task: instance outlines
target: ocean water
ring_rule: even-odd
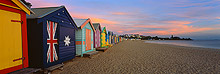
[[[144,42],[147,43],[154,43],[165,44],[169,44],[183,46],[196,47],[211,48],[220,49],[220,40],[148,40]]]

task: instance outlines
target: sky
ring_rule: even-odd
[[[100,23],[102,27],[106,27],[108,31],[112,31],[117,34],[139,34],[147,36],[171,37],[171,35],[183,37],[189,37],[195,39],[220,39],[220,0],[25,0],[32,3],[32,8],[47,7],[54,7],[64,5],[67,9],[73,18],[74,19],[85,19],[90,18],[92,21],[92,23]]]

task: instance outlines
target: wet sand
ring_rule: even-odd
[[[51,73],[53,74],[180,74],[184,73],[189,74],[187,73],[209,74],[220,74],[220,50],[214,49],[205,48],[191,47],[187,47],[171,45],[159,44],[148,43],[144,43],[144,41],[124,41],[118,44],[117,44],[110,48],[105,52],[101,52],[97,55],[96,55],[91,58],[84,58],[78,57],[70,61],[63,63],[65,64],[62,71],[60,70],[56,70]]]

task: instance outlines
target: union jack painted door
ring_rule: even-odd
[[[57,29],[58,23],[50,21],[47,21],[47,34],[48,32],[47,36],[48,34],[47,41],[47,63],[49,63],[54,62],[58,60],[58,53],[57,55],[58,50],[58,46],[57,33]]]

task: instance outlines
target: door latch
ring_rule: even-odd
[[[22,58],[14,59],[13,62],[21,60],[22,60],[26,59],[23,57]]]
[[[21,22],[19,23],[23,24],[23,21],[15,20],[11,20],[11,22]]]

